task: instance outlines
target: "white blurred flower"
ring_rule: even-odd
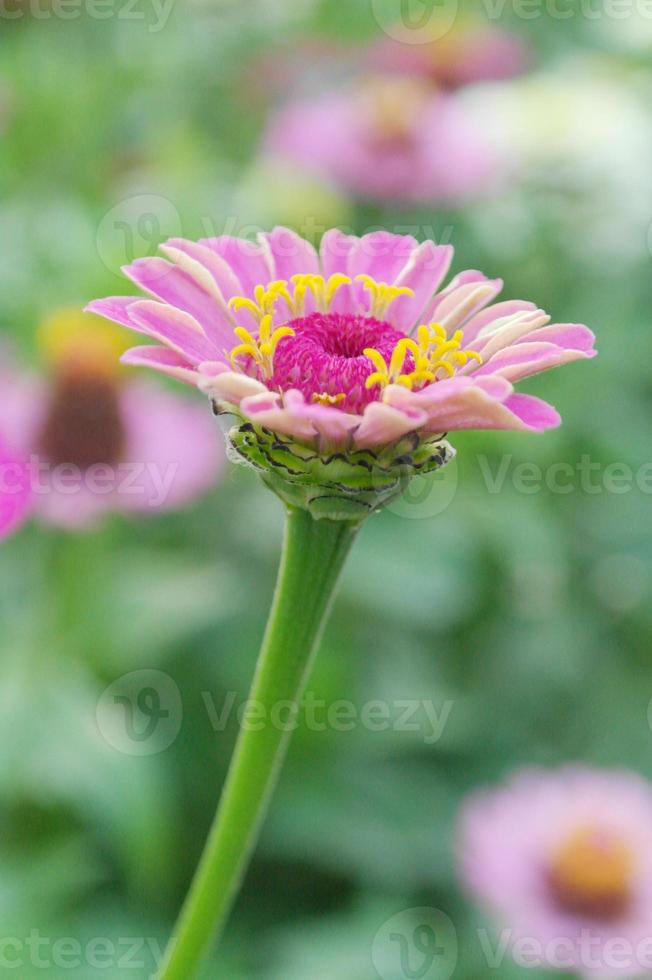
[[[540,216],[543,203],[546,219],[557,221],[573,247],[581,240],[583,252],[616,256],[642,254],[652,213],[652,129],[647,108],[634,83],[609,68],[608,62],[583,57],[517,81],[471,88],[462,96],[501,151],[510,159],[511,191],[493,208],[487,209],[493,230],[509,202],[523,193],[519,206],[535,220]],[[522,221],[518,237],[523,238]]]

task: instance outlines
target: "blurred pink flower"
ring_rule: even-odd
[[[452,90],[477,82],[506,80],[522,73],[532,62],[532,52],[527,42],[516,34],[494,25],[471,18],[462,20],[437,40],[431,40],[426,29],[422,43],[416,43],[417,37],[414,31],[397,26],[391,38],[385,38],[371,47],[367,58],[371,70],[423,76],[440,88]]]
[[[405,202],[446,202],[451,204],[488,194],[502,173],[503,167],[490,143],[482,135],[480,129],[454,96],[434,91],[422,79],[391,75],[380,75],[366,78],[347,89],[333,91],[313,99],[289,103],[270,118],[263,148],[266,153],[305,166],[315,174],[361,198]]]
[[[29,461],[33,512],[45,522],[72,528],[90,526],[108,511],[152,513],[181,507],[212,487],[224,463],[224,452],[218,431],[201,404],[194,403],[146,382],[123,377],[116,369],[115,345],[92,344],[93,332],[104,325],[90,316],[67,310],[55,315],[58,325],[73,326],[63,345],[59,337],[58,361],[48,376],[22,372],[6,360],[0,367],[3,386],[2,436],[13,450]]]
[[[652,784],[628,771],[605,771],[569,766],[557,771],[526,770],[514,775],[502,789],[474,794],[465,805],[460,817],[459,852],[462,876],[471,893],[493,913],[509,942],[514,958],[523,965],[578,971],[583,977],[634,977],[652,969]]]
[[[532,396],[514,393],[512,382],[565,363],[594,356],[593,335],[583,324],[549,325],[549,316],[529,302],[509,301],[491,305],[502,288],[502,280],[490,280],[477,271],[462,272],[441,290],[453,256],[453,248],[379,231],[360,238],[332,229],[322,238],[320,254],[297,234],[280,226],[254,243],[227,236],[196,242],[174,238],[161,247],[168,258],[141,258],[124,270],[130,279],[153,296],[154,300],[123,296],[92,302],[89,309],[162,344],[136,347],[123,356],[126,363],[144,365],[201,387],[218,403],[263,426],[306,443],[364,448],[388,445],[411,431],[427,437],[460,429],[544,430],[560,423],[555,408]]]
[[[32,504],[32,494],[27,461],[21,456],[12,451],[4,442],[0,440],[0,541],[14,532],[25,522]]]

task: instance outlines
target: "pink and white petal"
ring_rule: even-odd
[[[352,432],[360,425],[360,416],[342,411],[336,407],[328,406],[307,402],[302,393],[296,390],[290,390],[284,394],[283,400],[285,408],[298,418],[311,421],[315,431],[321,437],[323,441],[332,445],[337,445],[348,442]]]
[[[138,296],[115,296],[100,300],[96,300],[87,304],[83,311],[94,313],[122,326],[142,332],[140,329],[135,327],[129,316],[128,309],[132,305],[138,300]]]
[[[198,322],[189,314],[175,307],[149,300],[135,301],[129,308],[129,315],[135,328],[170,347],[192,364],[196,365],[204,361],[217,359],[222,353],[206,336]]]
[[[593,356],[593,353],[579,350],[565,349],[549,343],[522,342],[502,349],[473,372],[473,377],[480,377],[484,375],[500,375],[510,381],[514,382],[564,364]]]
[[[535,304],[530,302],[517,300],[513,301],[504,301],[488,307],[470,318],[464,326],[464,347],[471,347],[477,336],[486,328],[497,321],[506,319],[518,314],[535,311],[537,308]]]
[[[409,235],[399,235],[384,231],[375,231],[358,238],[348,257],[347,273],[353,280],[357,275],[368,274],[378,282],[393,283],[404,269],[418,245],[416,239]]]
[[[490,282],[484,274],[477,270],[465,270],[454,277],[445,289],[435,295],[424,312],[424,322],[441,322],[442,314],[442,306],[446,311],[455,305],[455,300],[451,301],[451,297],[455,297],[463,287],[473,285],[477,287],[486,285]]]
[[[138,367],[147,367],[186,383],[194,385],[198,384],[199,376],[197,371],[187,359],[172,349],[153,345],[149,345],[132,348],[124,353],[121,358],[122,363]]]
[[[297,414],[286,407],[281,400],[281,396],[276,393],[268,391],[264,393],[245,398],[240,402],[240,411],[254,422],[281,434],[289,435],[301,441],[309,442],[314,440],[316,433],[313,422],[309,419]]]
[[[425,428],[431,432],[445,432],[472,429],[536,430],[558,424],[560,418],[549,405],[546,418],[541,410],[541,422],[548,420],[548,425],[531,424],[516,411],[522,404],[518,400],[514,403],[515,411],[510,406],[514,395],[510,394],[511,387],[498,389],[475,383],[472,378],[457,377],[430,385],[414,395],[414,400],[428,412],[428,421]]]
[[[0,540],[8,537],[15,532],[27,520],[33,504],[33,495],[29,461],[0,440]]]
[[[208,248],[225,261],[240,282],[242,289],[241,295],[249,298],[253,298],[256,285],[266,285],[274,279],[274,263],[267,243],[254,243],[248,240],[226,235],[217,237],[202,239],[200,243]]]
[[[159,257],[137,259],[132,265],[124,266],[122,271],[136,284],[156,298],[188,314],[199,323],[206,336],[212,340],[216,350],[226,345],[233,345],[233,330],[218,290],[208,272],[194,260],[187,258],[187,263],[194,262],[192,273]],[[200,274],[203,282],[197,281]]]
[[[561,423],[561,417],[554,407],[545,401],[534,396],[521,393],[514,393],[504,402],[504,406],[528,428],[537,431],[544,431],[548,429],[558,427]]]
[[[269,394],[269,389],[259,381],[244,374],[238,373],[227,368],[216,375],[200,377],[199,388],[210,397],[219,400],[235,405],[239,405],[243,399],[259,395]],[[202,364],[200,371],[204,368]]]
[[[428,241],[418,246],[412,253],[403,269],[395,280],[395,285],[409,287],[415,296],[401,296],[390,307],[388,320],[408,334],[424,320],[424,316],[448,271],[454,255],[454,248],[449,245],[438,246],[432,242]]]
[[[595,335],[586,325],[570,323],[572,324],[552,324],[536,330],[536,332],[522,336],[519,342],[524,343],[532,341],[552,343],[560,347],[569,348],[583,352],[589,357],[593,357],[597,353],[594,348]]]
[[[125,470],[130,469],[136,477],[128,487],[117,488],[115,504],[122,510],[154,513],[184,506],[211,488],[216,481],[225,463],[225,455],[222,434],[204,403],[171,394],[161,388],[144,383],[126,385],[120,397],[128,443],[121,463]]]
[[[260,241],[265,244],[272,258],[274,269],[272,278],[290,281],[294,274],[319,274],[320,270],[319,259],[316,251],[312,244],[290,229],[282,226],[278,226],[268,233],[262,233],[258,236]]]
[[[473,348],[480,354],[485,362],[499,351],[515,343],[528,334],[536,335],[549,321],[551,317],[543,311],[538,310],[514,315],[502,321],[497,321],[484,329],[481,334],[476,337]],[[468,369],[473,370],[473,364],[469,364]]]
[[[359,240],[356,236],[346,234],[335,228],[328,231],[323,235],[320,245],[320,263],[323,276],[327,279],[336,274],[350,275],[349,268],[349,263],[352,253],[357,249]],[[356,311],[361,293],[358,283],[350,286],[344,285],[338,290],[334,297],[330,307],[332,312],[343,313]]]
[[[355,448],[371,448],[393,442],[409,432],[419,429],[428,422],[428,411],[413,404],[403,404],[399,407],[385,402],[372,402],[365,409],[362,422],[354,434]]]
[[[234,293],[230,290],[226,298],[220,283],[230,288],[238,282],[234,276],[230,275],[228,267],[224,261],[209,249],[197,243],[181,239],[172,239],[161,246],[161,250],[184,272],[196,282],[200,289],[210,296],[217,308],[216,314],[205,322],[201,321],[206,333],[220,346],[232,346],[237,342],[233,331],[237,324],[232,311],[228,305],[228,300]]]
[[[483,282],[469,283],[461,286],[438,303],[432,315],[429,319],[434,320],[443,326],[449,335],[458,329],[462,329],[466,321],[490,303],[501,290],[503,285],[502,280],[487,280]]]

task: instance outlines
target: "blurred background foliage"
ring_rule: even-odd
[[[335,0],[175,0],[164,25],[145,1],[132,8],[143,17],[23,17],[2,21],[0,37],[0,326],[27,359],[34,357],[34,327],[50,309],[122,290],[116,270],[170,234],[242,233],[274,222],[340,224],[361,233],[375,224],[449,238],[456,248],[455,271],[469,266],[506,279],[506,296],[533,299],[562,321],[585,321],[598,332],[601,357],[527,384],[562,409],[564,428],[540,438],[494,433],[456,435],[457,461],[438,480],[369,522],[349,565],[309,690],[326,702],[422,699],[450,712],[439,740],[424,731],[313,731],[301,727],[223,948],[205,976],[236,980],[375,980],[371,948],[377,930],[400,909],[432,905],[451,916],[460,937],[459,980],[488,975],[474,931],[482,921],[455,884],[454,815],[465,792],[522,764],[554,764],[574,758],[652,773],[648,703],[652,694],[652,530],[649,489],[605,486],[605,466],[619,462],[636,474],[650,459],[650,277],[652,34],[649,23],[586,17],[578,4],[569,20],[519,18],[508,4],[499,20],[533,47],[530,76],[468,91],[469,105],[536,96],[524,116],[530,127],[527,162],[493,198],[462,209],[384,207],[348,200],[336,189],[258,157],[261,132],[270,110],[309,76],[312,87],[338,82],[338,56],[382,35],[370,3]],[[219,711],[230,691],[245,699],[273,585],[282,525],[281,508],[250,473],[230,470],[211,495],[184,513],[141,521],[115,517],[87,534],[67,534],[33,524],[0,550],[0,909],[4,936],[74,937],[82,945],[97,937],[165,939],[200,852],[235,740],[235,719],[215,732],[208,703]],[[125,672],[162,670],[179,686],[184,712],[180,734],[166,751],[138,758],[116,750],[98,731],[96,708],[102,691]],[[514,485],[518,463],[578,465],[585,455],[596,465],[590,488],[574,477],[569,493]],[[150,949],[144,967],[47,967],[51,977],[148,976],[155,967]],[[289,73],[286,91],[267,82],[269,64]],[[43,976],[43,968],[25,961],[20,980]],[[524,973],[504,961],[501,979]],[[504,466],[507,473],[499,490],[490,481]]]

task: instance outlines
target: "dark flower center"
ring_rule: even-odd
[[[45,422],[39,438],[39,450],[52,465],[73,464],[84,470],[96,464],[117,464],[120,460],[124,449],[125,433],[116,384],[110,378],[75,374],[59,378],[54,388]]]

